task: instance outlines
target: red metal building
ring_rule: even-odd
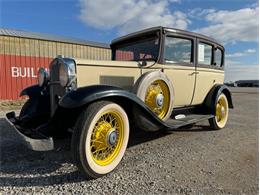
[[[63,55],[67,57],[84,58],[88,59],[107,60],[111,59],[111,52],[109,45],[100,43],[57,36],[14,30],[0,28],[0,99],[5,100],[15,100],[19,98],[20,91],[26,87],[37,83],[37,74],[39,67],[45,67],[47,70],[51,60],[58,55]]]

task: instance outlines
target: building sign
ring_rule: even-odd
[[[11,69],[11,77],[15,78],[19,77],[24,78],[37,78],[37,75],[39,68],[30,67],[26,67],[12,66]],[[47,72],[49,72],[48,68],[45,68]]]
[[[38,68],[42,67],[49,71],[48,67],[53,58],[45,57],[28,56],[10,55],[6,55],[0,54],[0,99],[14,100],[19,98],[20,92],[27,87],[37,84],[37,78]]]

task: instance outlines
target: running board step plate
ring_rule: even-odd
[[[173,119],[171,118],[164,122],[168,125],[169,130],[172,130],[182,127],[199,122],[205,120],[207,120],[214,117],[214,115],[203,115],[194,114],[190,115],[187,115],[186,117],[178,119]]]

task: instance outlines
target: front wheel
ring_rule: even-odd
[[[72,138],[72,151],[74,160],[77,166],[81,172],[89,178],[97,178],[102,176],[114,170],[121,160],[125,152],[127,145],[129,137],[129,123],[127,115],[123,108],[117,104],[111,102],[105,101],[99,101],[101,102],[96,102],[88,106],[86,110],[81,114],[76,124],[74,132]]]
[[[224,93],[221,93],[218,97],[217,102],[215,106],[216,108],[215,117],[210,119],[209,120],[210,126],[211,128],[216,130],[224,128],[226,124],[228,119],[229,109],[228,105],[228,101]]]

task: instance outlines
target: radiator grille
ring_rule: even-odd
[[[51,101],[50,99],[51,105],[51,115],[53,116],[54,113],[58,106],[58,102],[60,97],[62,97],[65,93],[65,88],[60,85],[59,76],[59,70],[60,64],[58,59],[55,59],[55,60],[51,62],[50,67],[50,95]]]

